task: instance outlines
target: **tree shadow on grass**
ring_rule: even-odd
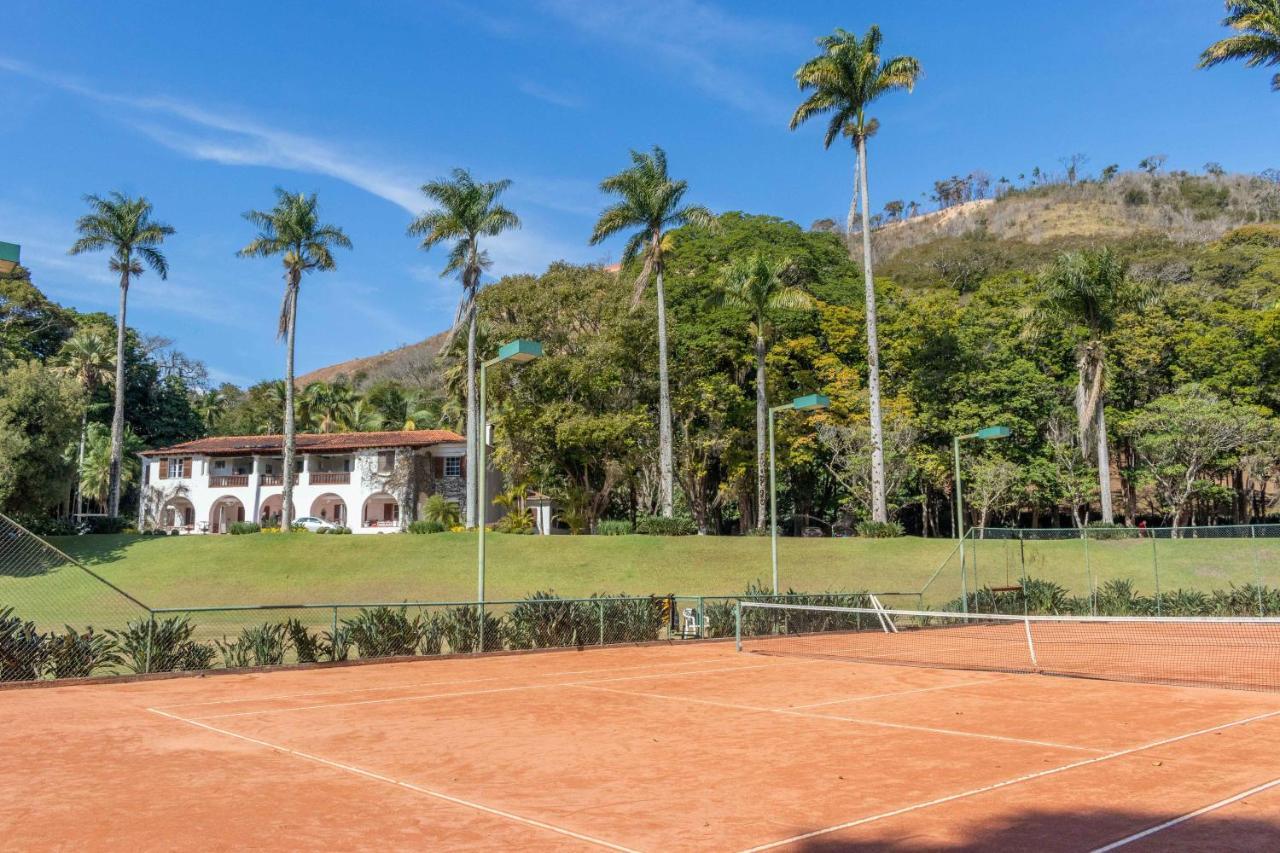
[[[876,830],[869,825],[808,839],[788,848],[813,853],[835,853],[839,851],[872,851],[972,853],[979,851],[1088,851],[1123,839],[1182,816],[1183,810],[1166,813],[1116,810],[1033,810],[1011,815],[993,813],[988,824],[977,828],[949,829],[951,822],[925,808],[914,814],[897,819],[895,828]],[[1280,789],[1273,789],[1176,825],[1120,849],[1124,850],[1253,851],[1280,849]],[[1251,817],[1230,814],[1232,809],[1252,812]],[[903,821],[913,829],[903,835]]]

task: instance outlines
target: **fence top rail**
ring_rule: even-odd
[[[966,538],[981,538],[983,534],[997,534],[1012,538],[1025,537],[1066,538],[1144,536],[1154,535],[1164,538],[1163,534],[1177,534],[1181,537],[1193,537],[1198,535],[1208,537],[1226,537],[1228,532],[1240,532],[1243,538],[1255,533],[1265,533],[1280,536],[1280,523],[1264,522],[1216,525],[1131,527],[1127,526],[1105,527],[1083,527],[1032,528],[1010,527],[971,527],[966,532]]]
[[[285,603],[277,604],[221,605],[182,607],[163,607],[151,608],[151,612],[157,614],[247,611],[262,611],[291,609],[302,610],[313,609],[322,610],[387,607],[446,607],[533,604],[603,603],[645,601],[661,601],[667,599],[667,595],[639,595],[586,598],[536,598],[476,601],[425,601],[407,600],[380,602]]]
[[[984,622],[1113,623],[1154,624],[1263,624],[1280,626],[1280,617],[1194,617],[1172,616],[1126,616],[1020,615],[911,610],[836,607],[832,606],[811,606],[762,602],[740,601],[738,606],[743,609],[765,609],[789,611],[827,612],[841,614],[887,615],[893,617],[914,617],[951,619],[957,621]]]

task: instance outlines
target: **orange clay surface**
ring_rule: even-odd
[[[6,780],[0,795],[0,850],[445,849],[618,849],[651,851],[834,850],[1091,850],[1126,840],[1125,850],[1280,850],[1280,693],[1078,680],[1037,675],[950,670],[743,653],[722,642],[628,647],[0,691],[0,753]]]

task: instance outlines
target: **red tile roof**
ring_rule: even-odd
[[[464,437],[449,430],[417,430],[413,431],[386,431],[296,435],[296,449],[301,453],[343,452],[364,449],[401,447],[420,448],[444,443],[465,442]],[[147,456],[196,454],[205,455],[246,455],[283,452],[283,435],[250,435],[246,436],[222,436],[203,438],[144,452]]]

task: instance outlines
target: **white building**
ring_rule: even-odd
[[[465,438],[446,429],[297,435],[293,497],[295,517],[313,516],[351,528],[354,533],[396,532],[405,528],[427,497],[439,493],[461,505],[465,497]],[[192,533],[226,533],[236,521],[278,521],[282,511],[283,471],[283,437],[278,435],[207,437],[140,454],[144,466],[139,511],[140,526]],[[502,483],[492,470],[485,488],[492,495]],[[496,520],[496,509],[490,506],[488,522]]]

